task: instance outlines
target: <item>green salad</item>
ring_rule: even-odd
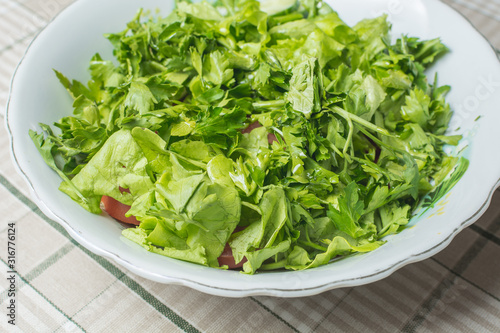
[[[105,35],[113,46],[115,59],[107,60],[96,54],[90,61],[91,80],[85,85],[56,71],[57,76],[74,100],[73,113],[55,123],[57,131],[41,123],[41,133],[31,131],[30,135],[44,159],[63,179],[59,188],[91,213],[101,214],[101,197],[109,196],[130,207],[126,216],[135,216],[140,223],[138,227],[123,229],[123,235],[151,252],[207,266],[228,268],[217,261],[226,245],[230,246],[235,263],[243,263],[242,272],[252,274],[259,270],[285,269],[300,270],[327,264],[336,257],[371,251],[383,245],[383,237],[401,231],[426,194],[434,192],[458,166],[467,167],[466,160],[445,154],[444,145],[457,145],[461,137],[445,135],[452,113],[445,99],[449,86],[438,86],[436,79],[428,80],[424,71],[449,50],[437,39],[426,41],[404,35],[391,44],[390,25],[385,16],[363,20],[351,28],[325,3],[315,0],[303,0],[290,3],[279,11],[262,11],[256,0],[222,0],[214,3],[181,1],[168,17],[150,16],[140,11],[122,32]]]

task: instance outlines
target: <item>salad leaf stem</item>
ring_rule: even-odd
[[[318,244],[308,241],[303,240],[299,240],[298,243],[300,245],[301,245],[312,248],[316,250],[318,250],[322,252],[326,252],[327,250],[327,248]]]
[[[375,132],[379,133],[386,136],[392,136],[387,130],[367,121],[364,119],[360,117],[348,112],[337,106],[334,106],[332,109],[333,112],[338,114],[342,116],[343,118],[347,120],[348,119]]]

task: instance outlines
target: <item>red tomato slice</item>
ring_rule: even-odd
[[[247,260],[248,259],[244,257],[240,263],[236,264],[233,255],[232,250],[228,243],[226,243],[225,247],[222,253],[219,257],[218,259],[219,265],[224,266],[222,265],[227,265],[229,269],[237,269],[242,267],[243,265]],[[241,227],[237,226],[233,232],[234,233],[244,230],[247,227]]]
[[[241,133],[246,134],[244,133],[249,133],[255,129],[263,126],[257,121],[252,123],[251,123],[248,127],[242,130],[241,129]]]
[[[130,206],[124,204],[111,197],[107,196],[102,196],[101,201],[104,207],[104,210],[112,217],[117,220],[129,224],[138,225],[141,223],[133,216],[127,217],[125,216],[126,212],[130,209]]]
[[[244,133],[249,133],[255,129],[263,126],[258,122],[256,121],[248,126],[248,127],[242,130],[241,133],[246,134]],[[274,133],[269,133],[268,136],[268,142],[271,146],[274,141],[278,141],[278,140]]]
[[[245,257],[240,263],[236,264],[233,256],[231,246],[230,248],[229,243],[226,243],[225,247],[222,253],[219,257],[218,260],[220,266],[227,265],[229,269],[234,269],[241,268],[243,265],[247,260]]]

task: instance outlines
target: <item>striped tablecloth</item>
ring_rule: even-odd
[[[477,223],[462,232],[446,250],[425,261],[407,266],[384,280],[365,286],[333,290],[316,296],[292,299],[265,297],[253,297],[234,299],[212,296],[185,287],[160,284],[139,277],[90,252],[70,238],[63,228],[43,215],[30,198],[26,184],[16,172],[10,158],[8,137],[4,126],[0,126],[0,277],[0,299],[1,305],[0,332],[151,332],[155,331],[222,332],[372,332],[500,332],[500,192],[494,196],[490,209]],[[57,13],[72,2],[71,0],[0,0],[0,122],[4,119],[10,79],[29,42]],[[500,0],[445,0],[464,15],[496,46],[500,50]],[[9,284],[7,243],[9,223],[15,223],[17,253],[16,326],[8,324]]]

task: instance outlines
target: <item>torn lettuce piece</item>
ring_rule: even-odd
[[[132,204],[135,198],[147,193],[152,187],[153,183],[147,172],[148,161],[143,151],[134,139],[130,131],[126,130],[120,130],[112,135],[103,146],[89,162],[71,181],[72,186],[65,182],[61,183],[60,190],[67,194],[89,211],[95,213],[101,213],[99,206],[101,197],[105,195],[112,197],[121,202],[128,205]],[[86,202],[82,200],[75,189],[75,186],[79,192],[87,198]],[[124,192],[119,188],[128,190],[130,192]]]
[[[195,263],[203,265],[207,265],[207,261],[206,257],[205,252],[202,246],[198,246],[192,249],[180,250],[176,248],[170,247],[163,247],[163,248],[155,246],[148,240],[148,236],[146,232],[142,229],[138,228],[130,228],[122,231],[122,235],[126,238],[140,245],[147,250],[151,252],[166,256],[172,258]]]

